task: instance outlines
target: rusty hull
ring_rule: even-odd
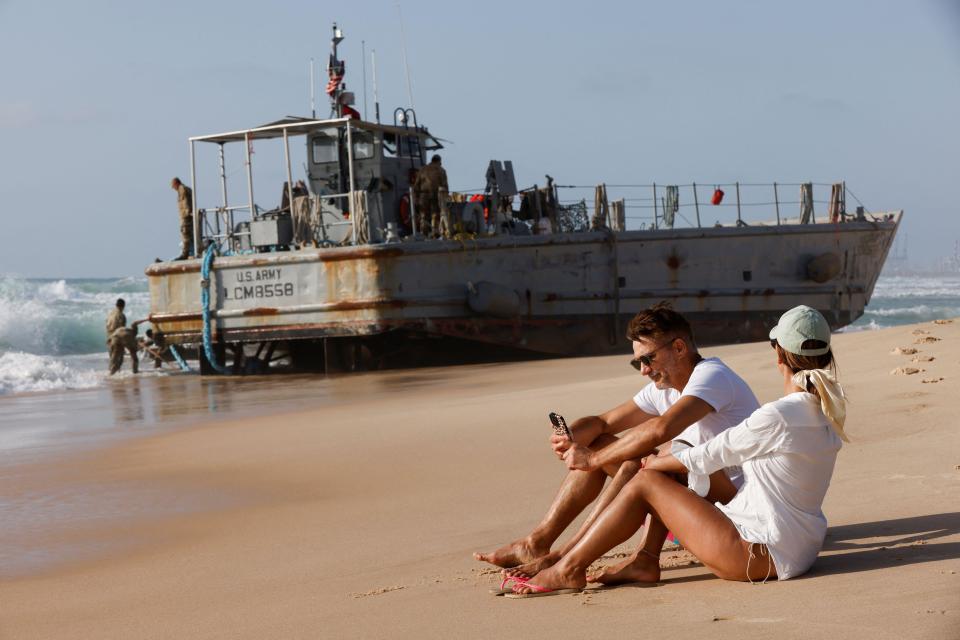
[[[781,313],[800,303],[822,310],[834,329],[850,323],[863,314],[903,213],[897,213],[891,221],[787,225],[491,237],[461,242],[439,240],[216,257],[210,283],[213,330],[219,340],[240,342],[375,335],[394,331],[459,338],[547,354],[576,355],[622,352],[627,345],[622,333],[632,314],[659,301],[669,300],[691,320],[702,344],[761,340]],[[199,260],[156,263],[146,269],[151,293],[151,319],[174,343],[198,343],[202,329]],[[467,284],[486,281],[516,291],[522,306],[514,318],[479,316],[467,304]],[[805,272],[810,259],[833,252],[841,270],[825,283],[813,282]]]

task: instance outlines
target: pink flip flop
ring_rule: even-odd
[[[496,596],[501,596],[510,594],[515,592],[513,590],[515,585],[507,585],[511,582],[515,582],[518,584],[524,584],[529,578],[517,576],[508,576],[503,579],[499,588],[497,589],[489,589],[489,594]]]

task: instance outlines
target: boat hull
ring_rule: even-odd
[[[216,257],[209,282],[212,328],[216,341],[235,343],[402,336],[443,337],[539,354],[590,355],[628,351],[624,328],[635,313],[665,299],[690,319],[700,345],[762,340],[783,311],[802,303],[821,310],[834,330],[855,321],[864,312],[902,216],[899,212],[883,221],[563,234],[531,236],[499,236],[459,242],[439,240]],[[173,343],[194,344],[202,340],[200,261],[158,262],[147,269],[151,295],[151,320]]]

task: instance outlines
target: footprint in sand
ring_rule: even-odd
[[[898,367],[890,372],[890,375],[913,375],[921,372],[922,370],[917,368],[911,367]]]
[[[912,355],[918,353],[918,349],[911,347],[898,347],[890,351],[891,355]]]
[[[938,377],[934,378],[930,378],[922,379],[921,382],[926,384],[930,384],[937,383],[944,380],[944,378],[942,377]]]
[[[927,330],[918,328],[911,331],[912,335],[928,335],[931,333]]]
[[[941,340],[940,338],[934,336],[926,335],[927,336],[918,337],[914,342],[914,344],[926,344],[933,343],[937,342]]]
[[[931,362],[935,360],[934,356],[917,355],[910,360],[913,362],[918,362],[916,363],[925,362]]]
[[[935,319],[937,320],[933,320],[933,324],[940,325],[952,324],[954,321],[951,319]]]
[[[405,589],[405,586],[397,585],[392,586],[381,587],[366,592],[349,594],[355,599],[385,594],[394,591]]]

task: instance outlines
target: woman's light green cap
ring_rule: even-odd
[[[806,305],[800,305],[789,310],[782,315],[777,324],[770,332],[769,336],[771,340],[776,340],[781,347],[791,353],[804,356],[814,356],[826,354],[830,349],[830,328],[826,320],[820,312]],[[806,349],[802,348],[803,343],[808,340],[817,340],[826,344],[823,348]]]

